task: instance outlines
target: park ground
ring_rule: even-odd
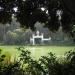
[[[75,52],[75,46],[23,46],[24,47],[24,50],[27,50],[31,52],[31,55],[33,59],[38,59],[42,56],[46,55],[50,52],[55,53],[56,56],[59,57],[64,56],[65,53],[71,50],[74,50]],[[14,60],[14,58],[17,58],[20,54],[22,52],[18,51],[17,47],[18,49],[18,47],[22,47],[22,46],[18,46],[14,45],[15,46],[9,45],[11,46],[0,46],[0,49],[2,49],[2,52],[8,56],[11,56],[11,60]]]

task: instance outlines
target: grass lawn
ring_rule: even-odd
[[[75,46],[24,46],[25,48],[25,50],[29,50],[31,52],[31,56],[36,59],[37,59],[42,56],[45,55],[47,55],[47,53],[51,52],[56,54],[58,56],[63,56],[65,52],[72,50],[75,50]],[[18,57],[20,53],[16,48],[20,47],[18,46],[0,46],[0,49],[4,50],[3,51],[3,53],[8,54],[12,55],[11,56],[11,60],[13,60],[13,57],[17,57],[16,58]]]

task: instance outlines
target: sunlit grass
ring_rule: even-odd
[[[46,54],[50,52],[54,53],[58,56],[63,56],[65,52],[72,50],[75,50],[75,46],[24,46],[25,50],[29,50],[31,52],[31,56],[36,59],[37,59],[42,56],[44,55],[48,55]],[[7,54],[8,52],[11,56],[12,57],[11,60],[13,60],[13,58],[17,58],[19,55],[20,53],[21,52],[16,49],[20,46],[0,46],[0,50],[1,48],[5,54],[6,53]]]

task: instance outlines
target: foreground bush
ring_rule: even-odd
[[[1,55],[1,50],[0,53],[0,75],[75,75],[75,52],[74,51],[70,51],[65,54],[65,58],[61,58],[63,59],[63,61],[59,59],[57,59],[56,55],[50,52],[47,56],[42,56],[39,60],[35,60],[31,57],[30,53],[31,54],[28,50],[26,50],[22,47],[18,47],[20,48],[16,48],[20,51],[21,51],[21,53],[18,59],[14,59],[16,60],[13,62],[8,63],[10,64],[5,64],[1,62],[4,60],[5,56],[3,55]]]

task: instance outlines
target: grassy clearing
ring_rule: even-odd
[[[25,48],[25,50],[29,50],[31,52],[31,56],[36,59],[37,59],[42,56],[45,55],[47,55],[47,53],[51,52],[56,54],[58,56],[63,56],[65,52],[72,50],[75,50],[75,46],[24,46]],[[20,53],[16,48],[20,47],[18,46],[0,46],[0,49],[4,50],[3,51],[3,53],[8,54],[12,55],[11,56],[11,60],[13,60],[13,57],[17,57],[16,58],[18,57]]]

